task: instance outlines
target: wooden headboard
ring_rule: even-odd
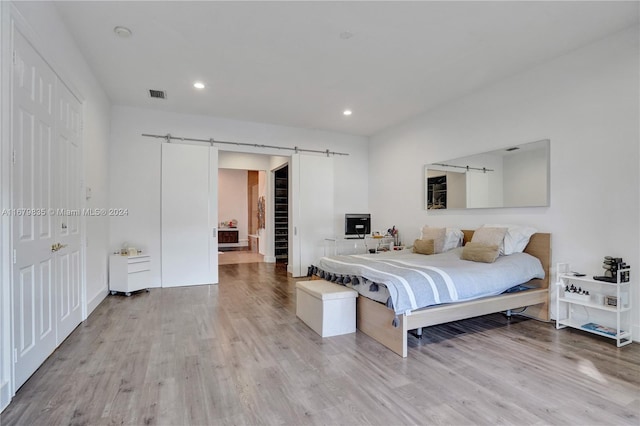
[[[550,233],[534,233],[531,237],[529,242],[524,251],[525,252],[539,259],[545,272],[545,278],[532,280],[531,284],[535,284],[541,288],[549,288],[550,276],[551,254],[550,237],[551,239]],[[472,239],[474,230],[462,230],[464,237],[464,244]]]

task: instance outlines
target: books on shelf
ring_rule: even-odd
[[[583,329],[595,331],[606,334],[612,336],[616,336],[618,331],[614,328],[605,326],[595,323],[591,322],[592,323],[588,323],[581,326]]]

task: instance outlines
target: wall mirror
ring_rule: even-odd
[[[460,158],[425,165],[425,210],[446,209],[524,207],[549,206],[549,176],[550,140],[542,140]]]

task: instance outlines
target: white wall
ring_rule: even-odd
[[[66,84],[70,85],[74,93],[82,98],[84,123],[83,136],[84,185],[92,188],[94,197],[87,201],[86,208],[108,208],[108,177],[107,156],[109,137],[110,101],[97,81],[58,14],[54,4],[49,2],[18,2],[14,3],[2,2],[3,11],[2,46],[4,52],[8,41],[7,22],[9,11],[24,31],[29,39]],[[87,303],[86,315],[90,313],[107,294],[107,267],[109,223],[107,217],[86,218],[86,286],[85,299]],[[2,356],[0,370],[0,408],[6,404],[3,384],[7,379],[11,364],[7,356]],[[9,69],[10,63],[2,61],[3,85],[8,82]],[[2,354],[6,354],[9,334],[2,328]],[[3,278],[2,283],[3,302],[7,303],[6,295],[11,282]],[[9,187],[3,172],[2,193],[7,195]],[[3,152],[10,142],[9,138],[3,132],[2,141]],[[6,324],[8,310],[3,304],[3,328]],[[2,115],[2,129],[8,128],[8,117]],[[3,263],[8,255],[8,251],[2,251]],[[7,241],[3,235],[2,245],[8,248]],[[7,99],[3,91],[3,102]]]
[[[227,223],[233,219],[237,220],[238,233],[239,241],[248,240],[248,193],[247,189],[248,181],[248,174],[247,170],[243,170],[225,169],[219,168],[218,175],[218,221]]]
[[[129,209],[129,217],[111,218],[110,225],[111,232],[110,243],[112,248],[118,248],[123,241],[128,241],[142,247],[152,256],[152,286],[160,286],[160,280],[160,140],[141,136],[142,133],[165,135],[170,132],[173,136],[204,139],[214,138],[218,140],[301,148],[347,152],[350,156],[336,156],[334,163],[335,190],[334,203],[341,208],[336,210],[334,220],[340,233],[345,211],[368,210],[368,176],[367,139],[362,137],[305,129],[225,119],[215,117],[163,112],[114,105],[112,109],[112,139],[110,153],[110,188],[111,206]],[[222,156],[222,151],[234,151],[272,156],[270,170],[282,163],[278,156],[288,155],[289,151],[229,145],[218,145]],[[267,214],[267,224],[273,219]],[[260,170],[256,167],[245,167],[249,169]],[[230,160],[224,166],[229,167]]]
[[[370,205],[373,214],[385,222],[397,224],[401,237],[417,238],[419,226],[425,225],[475,228],[487,222],[529,224],[552,234],[552,262],[570,262],[574,270],[600,274],[603,255],[621,256],[636,272],[632,273],[635,310],[634,317],[634,339],[640,339],[640,300],[638,288],[640,261],[639,238],[639,114],[639,30],[636,26],[439,108],[373,137],[370,150]],[[423,164],[547,138],[551,141],[550,207],[451,211],[424,211]]]

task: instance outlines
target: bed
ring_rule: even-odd
[[[440,270],[440,264],[447,266],[447,273],[433,274],[426,279],[434,295],[421,296],[416,293],[412,300],[394,293],[410,284],[416,277],[416,273],[400,278],[399,284],[390,285],[386,293],[378,288],[377,280],[382,282],[388,268],[413,269],[414,260],[407,256],[396,259],[391,255],[352,256],[348,259],[337,257],[322,258],[310,271],[315,279],[326,279],[356,288],[361,296],[357,298],[356,320],[357,328],[401,356],[407,357],[407,331],[491,313],[526,308],[525,315],[540,320],[549,321],[549,293],[550,233],[534,233],[523,252],[533,257],[542,273],[527,270],[516,283],[501,282],[501,273],[495,277],[496,284],[478,296],[452,290],[450,279],[455,280],[462,272],[456,270],[455,264],[449,265],[456,252],[428,256],[437,267],[427,269]],[[493,265],[471,265],[475,275],[484,274],[483,270],[495,269],[517,260],[518,256],[509,255],[502,258]],[[463,230],[464,242],[471,241],[474,231]],[[375,270],[367,262],[368,257],[373,257]],[[526,262],[520,269],[528,269]],[[421,271],[419,275],[428,275]],[[523,255],[523,259],[531,257]]]

